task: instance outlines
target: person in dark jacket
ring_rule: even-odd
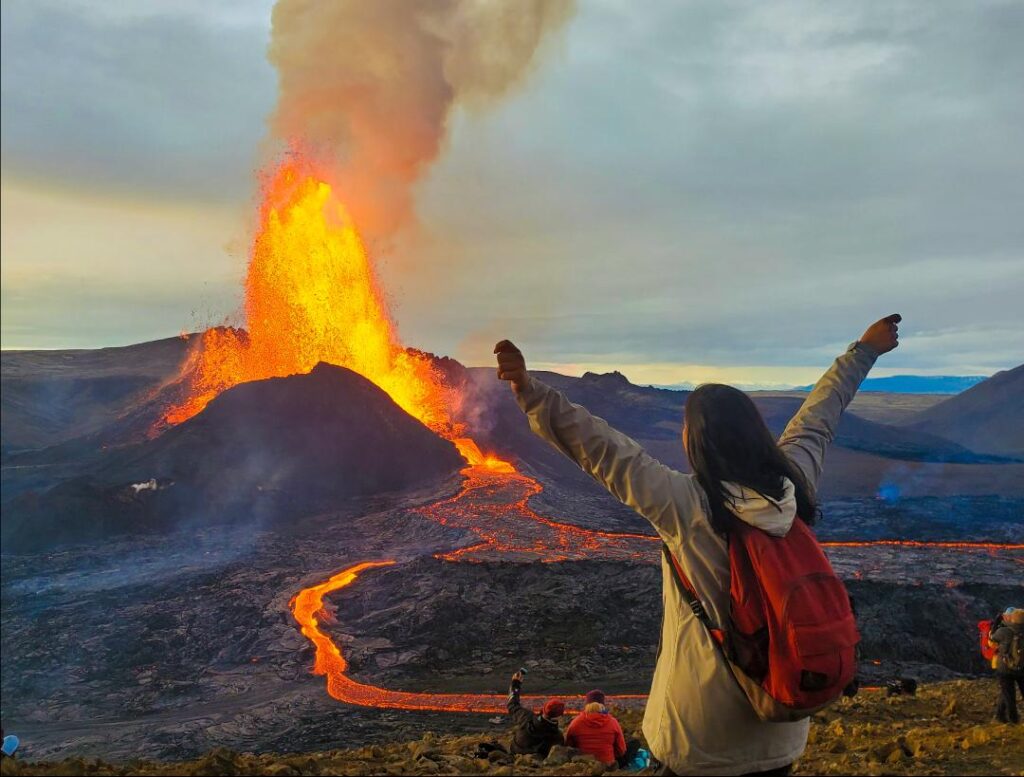
[[[994,663],[1000,694],[996,714],[997,722],[1018,724],[1020,720],[1016,697],[1018,689],[1024,697],[1024,609],[1015,609],[1004,615],[1002,625],[990,634],[990,644],[997,649]]]
[[[558,720],[564,713],[564,703],[556,699],[551,699],[544,704],[540,715],[536,715],[530,710],[523,707],[520,702],[520,693],[522,685],[522,674],[518,671],[512,676],[507,705],[508,712],[513,722],[512,741],[510,751],[515,754],[532,754],[546,758],[552,746],[565,744]]]

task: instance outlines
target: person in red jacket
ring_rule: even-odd
[[[574,747],[592,756],[606,764],[613,765],[626,755],[626,744],[620,724],[607,710],[604,704],[605,698],[603,692],[594,690],[586,695],[584,710],[569,725],[565,734],[565,744],[570,747]]]

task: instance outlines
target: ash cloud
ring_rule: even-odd
[[[279,72],[279,103],[270,120],[272,135],[326,165],[364,234],[372,238],[390,234],[410,218],[412,211],[412,186],[443,150],[450,115],[457,104],[478,109],[514,90],[539,61],[554,32],[562,28],[574,11],[572,0],[443,0],[414,6],[404,0],[349,1],[325,3],[312,0],[280,0],[274,7],[269,59]]]

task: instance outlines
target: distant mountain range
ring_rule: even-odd
[[[914,375],[898,375],[881,378],[867,378],[860,387],[860,391],[912,394],[958,394],[986,380],[986,376],[936,376]],[[814,385],[798,386],[796,390],[809,391]]]
[[[986,376],[944,376],[899,375],[890,377],[865,379],[859,391],[907,394],[954,395],[966,390],[985,380]],[[814,385],[794,386],[790,384],[770,383],[734,383],[735,387],[745,391],[810,391]],[[651,388],[657,388],[681,391],[690,391],[697,387],[698,383],[690,382],[681,382],[673,384],[652,384]]]

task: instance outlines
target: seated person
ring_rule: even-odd
[[[508,712],[513,722],[512,741],[510,751],[515,754],[533,754],[545,759],[552,746],[565,744],[558,720],[564,713],[564,703],[556,699],[551,699],[544,704],[540,715],[536,715],[530,710],[523,707],[520,702],[520,693],[522,685],[522,672],[517,672],[512,676],[510,690],[507,703]]]
[[[603,692],[595,690],[586,694],[584,711],[570,723],[566,731],[565,740],[568,746],[577,748],[608,765],[625,765],[635,754],[638,743],[633,748],[631,756],[627,759],[627,747],[620,724],[607,710],[604,704],[605,696]]]

